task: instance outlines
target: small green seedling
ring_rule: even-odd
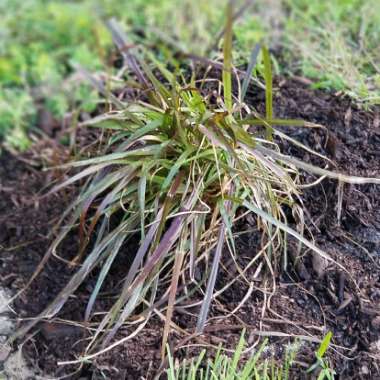
[[[291,370],[298,352],[299,348],[298,344],[294,344],[286,349],[283,357],[279,360],[271,355],[268,356],[268,339],[264,340],[254,352],[248,348],[245,336],[245,330],[243,330],[238,343],[234,349],[231,357],[225,348],[220,344],[214,355],[210,355],[206,358],[207,350],[204,348],[198,356],[190,360],[186,359],[181,362],[175,361],[167,346],[169,366],[167,373],[169,380],[290,380]]]
[[[334,380],[335,371],[329,367],[328,363],[324,356],[330,344],[332,337],[332,333],[333,332],[329,331],[324,338],[321,343],[316,353],[316,361],[307,371],[308,374],[314,371],[318,368],[322,369],[321,370],[318,376],[317,380],[323,380],[325,379],[330,380]]]

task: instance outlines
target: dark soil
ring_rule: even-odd
[[[287,343],[288,337],[275,335],[269,332],[282,332],[294,336],[322,337],[330,329],[333,333],[334,350],[330,349],[328,356],[340,379],[380,379],[380,187],[375,185],[344,185],[341,219],[337,220],[337,182],[325,180],[318,185],[305,191],[302,198],[306,209],[305,218],[314,236],[316,243],[347,269],[349,274],[331,264],[327,266],[312,257],[307,251],[291,273],[277,273],[277,286],[273,295],[263,295],[264,285],[258,281],[249,299],[237,313],[225,320],[216,319],[237,308],[248,289],[238,282],[219,297],[212,309],[212,319],[202,340],[216,344],[223,342],[228,346],[236,343],[243,325],[247,326],[248,342],[253,343],[257,338],[256,331],[268,332],[271,336],[270,343]],[[60,180],[58,173],[41,170],[47,157],[51,160],[52,154],[48,144],[47,149],[17,157],[4,153],[0,159],[0,285],[16,292],[26,284],[49,245],[49,233],[74,194],[67,192],[41,199],[40,194],[55,181]],[[287,134],[331,158],[337,167],[331,168],[352,175],[380,177],[380,140],[379,111],[366,112],[357,108],[349,99],[333,94],[310,90],[301,81],[282,79],[277,82],[275,104],[276,117],[299,118],[324,125],[328,128],[328,138],[322,129],[282,128]],[[24,344],[23,351],[31,364],[41,373],[56,377],[66,375],[73,379],[125,379],[152,378],[160,365],[160,349],[163,322],[156,318],[135,338],[98,357],[92,363],[81,366],[59,366],[56,362],[77,359],[86,345],[84,329],[74,326],[70,321],[82,321],[85,307],[93,285],[91,277],[67,303],[54,323],[40,323]],[[42,273],[16,301],[13,306],[20,318],[35,316],[48,304],[65,284],[73,271],[64,261],[52,256]],[[242,235],[237,242],[242,266],[256,253],[260,243],[258,234],[253,232]],[[56,253],[68,261],[77,254],[77,237],[73,234]],[[292,145],[282,141],[283,151],[316,164],[326,164]],[[175,322],[183,328],[193,332],[195,318],[179,312],[175,316]],[[301,366],[312,363],[314,346],[306,343],[301,350],[299,359]],[[264,104],[264,94],[256,89],[248,94],[250,100],[261,112]],[[219,288],[235,274],[222,268],[218,277]],[[122,273],[117,268],[107,287],[111,293]],[[128,264],[128,251],[121,255],[116,268]],[[235,227],[241,232],[251,227],[249,218]],[[104,310],[110,303],[106,295],[97,305],[98,310]],[[171,344],[179,346],[183,337],[177,336]],[[313,182],[314,177],[305,174],[305,182]],[[177,355],[185,355],[185,349],[178,348]],[[264,297],[268,303],[263,311]],[[66,153],[62,151],[59,158],[64,158]],[[280,344],[275,344],[274,349],[279,350]],[[126,328],[118,338],[127,333]]]

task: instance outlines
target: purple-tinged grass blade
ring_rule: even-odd
[[[175,254],[174,265],[173,272],[169,289],[169,295],[168,304],[165,321],[165,327],[164,325],[162,344],[161,355],[163,361],[165,357],[165,348],[168,340],[172,318],[173,316],[173,312],[180,274],[181,269],[184,257],[184,251],[182,250],[180,245],[179,251],[177,250]]]
[[[261,46],[258,42],[255,46],[251,53],[250,59],[245,76],[243,81],[240,101],[243,103],[247,92],[249,83],[251,78],[251,74],[253,69],[256,65],[258,56],[261,48]]]
[[[133,72],[134,72],[139,81],[147,88],[150,87],[148,82],[144,76],[143,73],[138,64],[136,58],[133,54],[129,52],[130,45],[124,32],[121,27],[115,19],[111,19],[106,22],[106,25],[110,31],[113,39],[117,47],[122,54],[125,61]]]
[[[234,22],[240,18],[249,7],[253,4],[253,0],[246,0],[242,5],[232,16],[232,22]],[[223,27],[223,28],[218,34],[215,38],[215,40],[212,46],[209,50],[209,52],[210,52],[217,49],[218,47],[219,42],[221,39],[225,34],[226,27]],[[232,4],[235,2],[230,0],[228,1]]]
[[[167,254],[172,247],[175,242],[178,238],[181,229],[183,225],[183,222],[186,217],[184,213],[175,217],[168,229],[165,233],[159,244],[146,263],[141,272],[133,282],[131,286],[127,289],[130,296],[132,291],[143,284],[143,283],[155,267],[158,262]],[[123,311],[118,320],[113,327],[111,331],[105,338],[103,342],[103,348],[107,345],[113,337],[117,331],[122,325],[132,310],[129,308]],[[183,212],[189,211],[184,209]]]
[[[94,269],[98,261],[99,257],[103,254],[105,249],[117,239],[120,238],[120,232],[126,229],[131,222],[131,219],[119,225],[112,233],[111,233],[97,246],[93,250],[88,256],[82,265],[74,275],[70,279],[66,286],[62,289],[53,302],[48,305],[38,316],[29,322],[23,327],[16,331],[14,335],[10,337],[9,342],[12,342],[19,337],[23,336],[27,333],[42,319],[47,318],[51,318],[59,312],[71,294],[73,294],[82,283],[90,272]]]
[[[121,101],[113,94],[109,91],[108,91],[102,82],[101,82],[85,69],[78,64],[72,64],[74,68],[75,69],[102,95],[107,99],[109,99],[118,109],[122,109],[126,108],[126,104],[125,104]]]
[[[215,251],[210,275],[206,290],[204,301],[202,303],[201,309],[198,318],[196,329],[196,333],[202,333],[206,322],[209,311],[210,306],[212,297],[214,290],[221,257],[222,251],[224,245],[225,235],[226,228],[224,222],[219,230],[218,241]]]
[[[133,280],[137,275],[140,267],[148,250],[152,243],[158,227],[159,222],[162,217],[163,210],[161,209],[158,213],[157,217],[154,223],[150,227],[146,236],[139,248],[133,261],[126,278],[120,296],[109,312],[105,316],[99,325],[95,334],[93,341],[100,334],[107,324],[112,323],[112,319],[126,301],[129,295],[128,291]]]

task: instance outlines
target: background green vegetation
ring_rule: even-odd
[[[288,67],[291,71],[300,70],[304,76],[315,79],[317,87],[344,91],[359,102],[363,102],[365,105],[380,104],[380,52],[379,48],[380,34],[380,2],[376,0],[337,0],[325,1],[285,0],[285,9],[288,9],[288,17],[284,18],[286,24],[284,39],[287,52],[285,57]],[[295,59],[296,65],[291,64]]]
[[[37,124],[38,109],[45,107],[59,120],[70,110],[78,107],[90,112],[97,106],[97,94],[86,85],[79,83],[72,78],[72,63],[78,63],[93,71],[109,68],[111,40],[101,21],[114,15],[123,21],[131,31],[130,37],[136,41],[143,38],[150,43],[157,42],[158,30],[164,39],[175,41],[186,51],[214,58],[219,54],[215,48],[215,39],[224,24],[224,8],[219,0],[149,0],[83,0],[73,1],[41,0],[0,0],[0,12],[2,16],[0,23],[0,136],[13,146],[22,150],[28,146],[26,131]],[[259,40],[266,40],[281,58],[281,65],[277,68],[283,73],[296,73],[313,79],[316,87],[344,91],[357,100],[367,105],[380,103],[380,52],[377,48],[380,37],[380,3],[376,0],[333,0],[329,1],[289,0],[260,0],[244,11],[239,21],[235,26],[235,44],[234,63],[242,63],[249,58],[250,51]],[[237,8],[246,2],[239,0]],[[166,53],[162,46],[158,51]]]

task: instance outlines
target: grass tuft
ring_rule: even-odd
[[[130,49],[126,58],[129,76],[134,76],[139,83],[136,88],[143,89],[140,99],[131,102],[108,96],[115,109],[82,124],[101,130],[108,139],[98,154],[68,163],[62,167],[76,169],[77,173],[50,191],[55,192],[74,183],[81,184],[80,193],[62,218],[60,225],[65,225],[50,247],[34,276],[33,280],[70,231],[79,229],[79,253],[71,263],[77,270],[56,298],[41,314],[18,331],[15,336],[21,336],[31,329],[40,319],[56,315],[68,299],[97,267],[97,280],[85,313],[85,321],[98,324],[82,360],[94,357],[97,346],[103,352],[109,347],[118,330],[126,323],[133,324],[135,331],[122,342],[132,337],[146,325],[152,315],[157,314],[165,320],[163,343],[165,348],[171,331],[183,332],[172,320],[175,307],[182,302],[198,298],[202,300],[196,330],[200,334],[206,325],[210,307],[215,296],[215,284],[224,249],[238,263],[234,243],[233,225],[238,217],[238,210],[255,215],[257,229],[261,232],[263,245],[254,260],[263,264],[257,268],[271,274],[278,269],[282,254],[286,254],[286,236],[292,235],[302,244],[328,260],[333,260],[303,235],[303,225],[297,232],[288,225],[284,206],[288,207],[303,220],[297,201],[301,193],[300,169],[343,181],[353,181],[351,177],[317,168],[282,154],[274,138],[287,138],[280,130],[281,125],[312,126],[301,121],[287,121],[274,118],[272,95],[272,73],[269,53],[266,47],[262,48],[266,94],[266,115],[259,115],[252,106],[239,102],[242,94],[233,95],[231,74],[233,66],[231,59],[232,13],[229,5],[224,40],[224,65],[221,79],[215,78],[197,79],[195,72],[187,79],[186,72],[174,71],[159,62],[145,49]],[[117,257],[136,235],[141,239],[130,266],[125,269],[125,276],[114,302],[98,323],[92,310]],[[112,22],[112,33],[119,46],[126,46],[125,36],[116,22]],[[233,281],[243,280],[246,269],[238,267],[238,275]],[[214,81],[216,91],[207,91],[208,79]],[[376,179],[354,179],[361,182],[380,182]],[[94,82],[98,89],[103,91],[104,85]]]

